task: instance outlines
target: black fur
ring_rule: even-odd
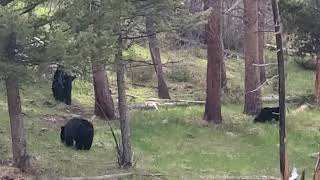
[[[61,127],[60,138],[62,143],[64,143],[68,146],[74,146],[75,144],[76,149],[81,150],[88,150],[91,148],[94,135],[94,129],[92,123],[84,119],[80,118],[72,118],[72,119],[68,121],[65,125]]]
[[[55,73],[53,81],[52,86],[53,95],[56,101],[64,102],[65,104],[70,105],[71,105],[71,97],[72,85],[72,81],[77,77],[69,75],[68,73],[58,68]]]
[[[272,121],[274,119],[277,121],[279,121],[279,107],[266,107],[262,109],[261,109],[260,113],[255,117],[254,122],[259,122],[263,123],[268,121]]]

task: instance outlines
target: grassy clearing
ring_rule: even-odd
[[[244,63],[230,58],[226,63],[230,92],[239,98],[239,103],[225,102],[223,108],[224,124],[215,128],[204,127],[202,123],[203,107],[198,106],[182,108],[161,109],[157,111],[131,111],[132,142],[136,164],[132,171],[143,172],[160,173],[166,175],[166,179],[212,179],[216,176],[223,175],[279,175],[278,166],[278,130],[276,124],[252,124],[252,118],[242,114],[242,106],[241,101],[243,97]],[[43,81],[23,86],[22,97],[23,109],[26,114],[25,120],[29,152],[34,158],[35,166],[41,174],[57,176],[91,176],[115,173],[120,171],[116,164],[116,155],[110,131],[106,123],[100,120],[94,120],[95,136],[92,149],[86,153],[67,148],[60,143],[59,136],[60,127],[71,114],[80,112],[76,109],[72,109],[56,104],[51,95],[51,83]],[[319,150],[319,132],[320,126],[317,122],[320,117],[319,108],[302,112],[298,114],[288,113],[288,151],[290,166],[295,165],[300,171],[307,168],[307,179],[312,179],[310,174],[316,160],[308,155]],[[179,67],[184,67],[191,75],[189,81],[177,81],[169,80],[170,94],[177,99],[204,99],[204,77],[206,69],[206,61],[198,57],[190,57],[184,65],[167,66],[166,71]],[[292,61],[288,61],[287,66],[287,95],[303,96],[312,94],[313,84],[313,73],[300,68]],[[0,159],[8,159],[11,155],[8,114],[6,108],[6,101],[4,88],[0,86],[1,91],[0,98]],[[80,111],[85,111],[85,116],[90,118],[92,114],[93,98],[92,84],[77,79],[74,84],[73,97],[74,104],[81,107]],[[136,87],[128,85],[128,94],[139,97],[128,101],[132,104],[142,103],[144,99],[157,96],[153,88]],[[138,46],[130,53],[141,59],[147,59],[147,50]],[[266,95],[275,93],[272,83],[263,89],[263,94]],[[120,135],[117,122],[112,122],[117,134]],[[114,85],[114,79],[113,75],[110,81],[113,86],[111,91],[116,92]],[[272,62],[272,52],[267,53],[268,61]],[[165,59],[174,59],[168,52]],[[289,104],[291,110],[297,108],[294,104]],[[154,85],[151,80],[147,85]],[[134,179],[143,179],[141,176]],[[189,56],[185,54],[182,58]]]

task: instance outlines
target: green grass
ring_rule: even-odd
[[[224,102],[223,109],[223,124],[214,128],[210,128],[203,126],[202,118],[204,109],[200,106],[172,108],[146,111],[130,111],[130,123],[135,164],[133,171],[165,174],[165,179],[214,179],[215,176],[230,175],[238,176],[243,175],[268,175],[279,176],[278,139],[278,127],[274,124],[252,124],[252,118],[242,114],[243,108],[241,101],[243,97],[244,65],[242,60],[227,59],[226,63],[229,86],[233,95],[239,94],[240,102],[236,103]],[[116,163],[116,154],[110,130],[106,123],[101,120],[94,120],[95,136],[92,149],[86,152],[78,151],[66,147],[60,143],[59,136],[60,126],[75,112],[55,103],[51,94],[51,83],[44,81],[39,81],[36,83],[23,86],[22,95],[23,110],[26,114],[25,121],[29,153],[32,155],[34,164],[40,174],[55,176],[93,176],[121,172]],[[288,125],[288,155],[290,166],[296,166],[299,171],[307,169],[307,179],[311,179],[311,173],[316,159],[310,158],[310,154],[318,151],[320,147],[319,125],[320,112],[318,108],[296,114],[290,113],[297,107],[293,104],[288,104],[291,110],[287,115]],[[194,99],[204,95],[204,82],[196,82],[206,74],[206,61],[197,57],[191,57],[185,60],[192,66],[187,68],[194,76],[190,82],[177,82],[169,81],[170,92],[173,98]],[[287,95],[294,96],[303,96],[313,94],[313,73],[302,69],[290,59],[286,64],[287,76]],[[0,147],[0,159],[7,159],[11,157],[11,147],[9,123],[4,87],[0,86]],[[92,116],[93,96],[93,88],[91,84],[77,79],[74,83],[73,96],[74,104],[83,108],[88,119]],[[128,94],[139,97],[135,99],[130,98],[129,104],[142,103],[146,98],[157,97],[155,90],[147,87],[143,88],[128,85]],[[148,50],[140,46],[134,46],[124,55],[145,60],[149,58]],[[263,88],[263,95],[276,94],[270,85]],[[268,51],[267,56],[268,62],[274,62],[273,53]],[[165,59],[172,60],[174,52],[169,52],[164,55]],[[118,122],[111,122],[119,137]],[[116,92],[113,74],[111,76],[112,91]],[[183,95],[188,93],[193,95],[191,97]],[[187,58],[189,54],[185,54],[182,58]],[[143,177],[136,177],[133,179],[143,179]]]

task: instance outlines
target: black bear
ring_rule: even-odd
[[[72,85],[72,81],[77,77],[69,75],[68,73],[59,68],[56,71],[54,75],[54,80],[53,78],[52,87],[53,95],[56,101],[64,102],[65,104],[70,105],[71,105],[71,97]]]
[[[260,113],[255,117],[254,122],[261,122],[263,123],[268,121],[272,121],[272,119],[276,119],[274,120],[279,121],[279,107],[266,107],[262,109],[261,109]]]
[[[94,129],[92,123],[87,120],[80,118],[73,118],[67,122],[64,126],[61,126],[61,130],[60,134],[61,142],[66,144],[68,146],[74,146],[74,141],[76,149],[81,150],[89,150],[91,147],[94,135]]]

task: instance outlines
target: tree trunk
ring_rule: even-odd
[[[227,81],[226,68],[224,60],[224,52],[223,37],[222,38],[222,46],[223,60],[221,66],[222,66],[221,69],[221,88],[225,91],[227,91]],[[208,10],[210,6],[209,7],[210,0],[203,0],[203,8],[204,10]],[[208,39],[206,31],[207,33],[208,31],[208,24],[205,24],[205,31],[204,35],[205,39],[204,41],[208,46]],[[221,25],[222,27],[220,28],[223,28],[223,24]],[[222,18],[221,22],[223,20],[223,16]]]
[[[203,4],[203,0],[191,0],[190,3],[189,12],[193,14],[197,12],[198,12],[202,11],[203,7],[202,8]]]
[[[245,55],[245,98],[244,113],[251,115],[255,115],[258,114],[262,106],[261,97],[261,92],[259,86],[260,79],[259,68],[252,64],[259,64],[258,57],[259,59],[258,52],[258,32],[257,34],[258,26],[258,0],[244,0],[244,12],[245,34],[244,41],[245,41],[244,45]]]
[[[224,56],[223,59],[223,60],[221,64],[221,87],[224,92],[226,92],[228,90],[227,87],[227,81],[226,68],[224,60]],[[221,49],[224,49],[223,43],[222,46],[223,48]]]
[[[258,32],[259,40],[258,38],[259,46],[259,64],[265,64],[264,47],[265,49],[265,32],[264,32],[266,16],[267,6],[267,1],[265,0],[259,0],[258,7],[259,11],[258,18],[259,34]],[[266,81],[266,67],[264,66],[260,66],[260,83],[262,83]]]
[[[20,169],[24,170],[30,167],[31,166],[30,162],[30,158],[27,152],[27,145],[25,136],[25,132],[23,120],[21,107],[21,103],[19,91],[18,80],[14,77],[10,76],[6,78],[7,101],[10,120],[11,132],[12,145],[13,159],[14,166],[18,167]]]
[[[106,75],[106,70],[104,65],[102,64],[97,64],[93,63],[92,67],[93,75],[93,81],[95,96],[95,106],[94,111],[95,115],[96,115],[102,118],[108,119],[112,119],[115,117],[114,104],[111,94],[111,91],[110,91],[108,79]]]
[[[221,74],[223,59],[223,50],[222,27],[222,0],[208,0],[208,6],[212,7],[212,11],[210,15],[208,21],[207,36],[207,42],[208,46],[207,51],[208,58],[207,71],[207,95],[205,108],[204,119],[210,123],[216,124],[220,124],[222,122],[221,107],[221,78],[222,78]]]
[[[317,54],[316,57],[316,73],[315,88],[315,92],[316,102],[319,106],[320,104],[320,54]]]
[[[279,80],[279,90],[278,88],[279,96],[279,110],[280,114],[279,121],[279,147],[280,165],[280,169],[281,175],[283,180],[288,180],[289,178],[289,172],[287,155],[286,148],[286,123],[285,119],[286,113],[285,108],[286,110],[285,103],[285,82],[284,67],[283,46],[282,37],[281,24],[278,5],[278,1],[276,0],[272,0],[272,6],[274,21],[275,30],[275,34],[277,49],[278,70]]]
[[[146,23],[146,29],[148,37],[149,44],[149,48],[151,56],[154,66],[158,82],[158,97],[164,99],[170,99],[170,97],[167,85],[164,76],[161,59],[160,52],[159,42],[156,36],[156,32],[155,21],[154,16],[152,12],[148,12],[146,16],[146,20],[145,25]]]
[[[120,125],[122,141],[122,151],[121,164],[124,168],[128,168],[132,166],[132,155],[130,139],[130,129],[129,125],[128,108],[126,97],[125,80],[125,64],[122,58],[122,41],[121,36],[119,36],[118,43],[118,47],[116,57],[117,78],[118,94],[119,107],[120,121]]]

